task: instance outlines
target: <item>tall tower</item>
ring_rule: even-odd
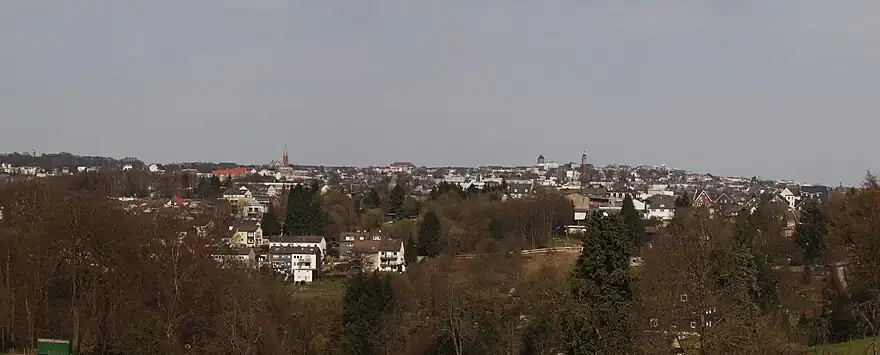
[[[588,160],[586,152],[584,151],[581,158],[581,180],[582,184],[589,181],[590,177],[588,175]]]
[[[282,162],[284,167],[288,167],[289,165],[289,159],[287,151],[287,146],[285,143],[285,150],[284,150]]]
[[[582,155],[581,160],[582,173],[586,173],[587,169],[587,162],[588,164],[587,155],[585,151],[584,152]]]

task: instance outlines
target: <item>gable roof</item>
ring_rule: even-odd
[[[371,240],[355,241],[352,250],[355,253],[365,253],[388,252],[393,252],[400,251],[403,247],[403,243],[399,240],[384,239],[386,240]]]
[[[233,222],[232,227],[234,231],[239,232],[255,232],[259,229],[260,225],[257,221],[247,220],[239,220]]]
[[[298,254],[302,255],[306,254],[311,255],[320,255],[321,253],[320,248],[314,247],[302,247],[293,246],[289,247],[270,247],[268,251],[269,254],[282,255]]]

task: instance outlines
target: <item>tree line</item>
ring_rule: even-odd
[[[535,199],[501,201],[485,195],[446,194],[424,202],[419,219],[412,228],[412,247],[426,259],[409,265],[405,274],[357,274],[339,291],[315,292],[317,286],[288,285],[269,275],[216,262],[211,256],[223,237],[230,214],[221,210],[192,210],[132,215],[103,191],[83,189],[70,181],[52,179],[0,184],[0,350],[32,348],[37,337],[70,338],[76,354],[386,354],[563,354],[654,354],[678,347],[686,354],[770,354],[802,352],[807,346],[878,335],[876,310],[880,302],[880,187],[871,175],[861,189],[835,194],[827,204],[805,206],[793,235],[787,235],[786,207],[765,200],[753,210],[722,217],[703,208],[679,206],[674,219],[652,238],[636,236],[626,213],[590,216],[580,252],[524,256],[517,253],[493,253],[471,259],[455,258],[457,252],[531,248],[528,232],[552,234],[556,215],[547,211],[563,207],[565,198],[541,191]],[[320,205],[326,217],[343,211],[329,201],[350,201],[331,191],[322,195],[306,185],[288,195],[288,208]],[[202,234],[193,229],[209,218],[217,227]],[[492,218],[499,220],[506,235],[493,237]],[[830,271],[843,264],[847,277],[841,281]],[[291,226],[308,225],[309,218],[298,217]],[[380,206],[390,193],[380,192]]]

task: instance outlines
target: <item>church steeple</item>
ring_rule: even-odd
[[[287,151],[287,146],[285,143],[285,148],[284,150],[282,162],[284,167],[288,167],[289,165],[289,159]]]

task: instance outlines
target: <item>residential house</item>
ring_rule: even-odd
[[[367,240],[354,242],[352,253],[362,262],[362,266],[365,271],[403,272],[406,268],[405,261],[405,252],[404,243],[399,240],[386,239],[384,240]]]
[[[258,221],[250,220],[238,220],[228,227],[232,234],[230,240],[231,244],[235,245],[253,247],[261,245],[264,243],[263,238],[262,229]]]
[[[255,268],[257,264],[256,261],[257,260],[255,250],[250,247],[234,247],[221,250],[211,256],[218,262],[226,264],[227,263],[234,263],[240,266]]]
[[[816,201],[820,203],[827,203],[830,197],[831,190],[828,186],[814,185],[807,186],[801,186],[799,190],[800,190],[800,196],[801,200],[812,200]]]
[[[294,282],[313,282],[322,267],[322,257],[321,250],[316,247],[269,247],[267,255],[267,260],[269,264],[275,272],[292,277]]]
[[[648,205],[647,210],[647,219],[655,218],[664,221],[670,221],[674,216],[676,197],[668,195],[661,195],[657,194],[647,198],[645,202]]]
[[[573,220],[577,224],[586,220],[588,213],[590,209],[590,199],[588,196],[578,193],[573,193],[565,195],[566,198],[571,201],[574,207],[574,216]]]
[[[322,255],[326,254],[327,248],[327,242],[323,236],[291,236],[281,235],[279,236],[271,236],[269,240],[269,246],[272,247],[305,247],[303,248],[315,247],[321,250]]]
[[[507,185],[506,197],[508,198],[519,199],[528,196],[534,192],[534,184],[530,182],[531,183],[513,183],[509,182]]]
[[[350,255],[355,241],[364,241],[371,240],[376,241],[388,238],[380,231],[357,231],[355,232],[346,232],[340,233],[340,235],[336,237],[330,237],[330,243],[329,247],[331,252],[335,252],[338,256],[345,257]]]
[[[800,191],[798,187],[791,186],[783,189],[779,192],[778,196],[785,201],[788,205],[790,209],[794,209],[799,203],[800,199]]]

